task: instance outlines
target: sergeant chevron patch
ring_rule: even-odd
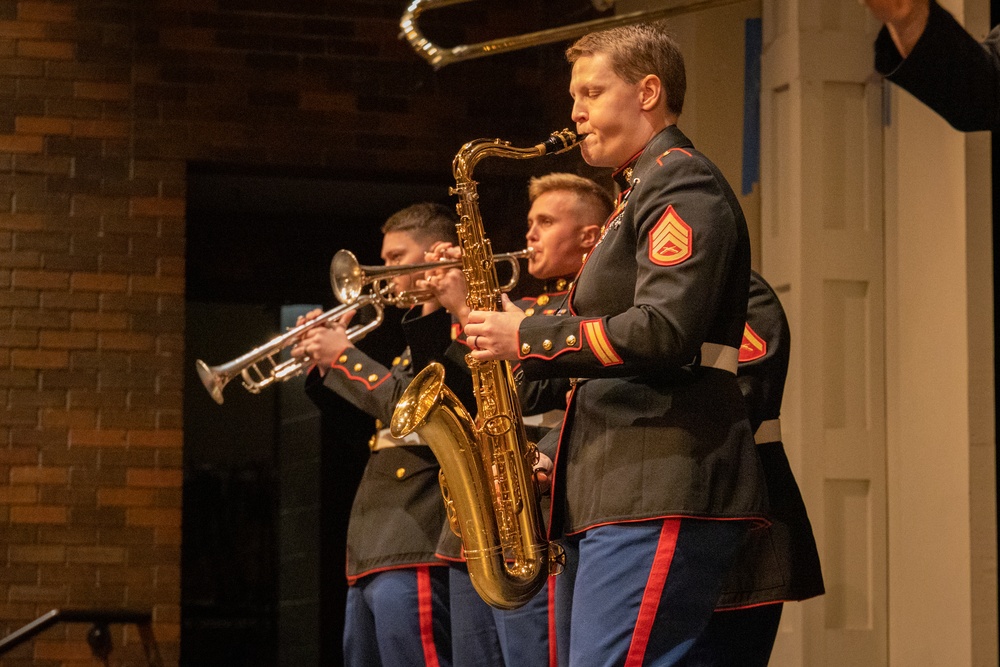
[[[767,349],[766,340],[762,338],[746,323],[744,331],[742,343],[739,352],[738,362],[743,363],[749,362],[765,356]]]
[[[611,345],[603,326],[603,320],[588,320],[582,323],[582,328],[591,349],[599,361],[605,366],[615,365],[623,363],[622,359],[617,354]]]
[[[672,205],[669,205],[661,218],[649,233],[649,259],[655,264],[662,266],[672,266],[682,263],[692,255],[693,237],[692,230],[675,211]]]

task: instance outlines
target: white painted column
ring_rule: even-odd
[[[761,272],[777,289],[788,314],[793,338],[791,362],[782,415],[784,442],[807,505],[820,548],[827,589],[825,597],[786,607],[772,665],[885,665],[887,660],[886,487],[884,312],[885,305],[880,104],[882,87],[872,76],[872,30],[863,7],[854,0],[807,0],[791,1],[766,0],[763,4],[764,48],[762,82],[762,207]]]
[[[996,506],[989,136],[959,134],[907,94],[889,85],[885,130],[880,129],[882,86],[871,74],[875,24],[854,0],[834,2],[768,0],[763,7],[765,38],[762,95],[762,273],[780,288],[791,322],[794,344],[784,410],[786,440],[819,540],[829,594],[802,606],[802,615],[782,622],[801,622],[802,650],[779,639],[773,665],[997,665]],[[985,37],[988,3],[968,1],[960,21]],[[961,11],[960,2],[944,4]]]
[[[889,566],[889,652],[891,665],[997,665],[997,614],[993,359],[992,238],[989,133],[961,134],[898,87],[887,87],[891,110],[885,134],[887,331]],[[962,2],[943,2],[961,22],[982,38],[987,33],[988,3],[982,2]]]

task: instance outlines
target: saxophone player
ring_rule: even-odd
[[[522,298],[515,303],[530,316],[539,317],[564,315],[569,288],[581,266],[584,256],[597,242],[601,224],[612,211],[613,202],[608,192],[592,180],[571,173],[552,173],[530,179],[528,190],[530,208],[527,218],[526,243],[534,250],[527,267],[530,274],[543,282],[543,291],[535,296]],[[488,606],[474,590],[462,560],[460,540],[449,530],[445,530],[437,552],[452,563],[450,571],[453,653],[456,665],[547,665],[551,649],[548,630],[549,588],[545,587],[520,609],[502,610]],[[538,441],[544,433],[561,423],[569,387],[568,380],[558,378],[522,384],[517,389],[530,441]],[[427,281],[439,300],[464,326],[469,313],[466,298],[467,290],[462,272],[457,269],[428,272]],[[427,260],[458,259],[461,250],[447,243],[438,243],[428,253]],[[542,451],[541,476],[550,465],[553,451]],[[542,515],[547,516],[548,508],[543,498]],[[465,336],[461,334],[458,341],[471,346]]]
[[[439,466],[430,448],[415,435],[402,440],[393,439],[384,427],[370,441],[371,452],[351,510],[347,538],[348,554],[347,575],[349,584],[343,642],[346,666],[452,665],[447,566],[434,552],[446,516],[438,483]],[[452,341],[450,317],[433,298],[411,308],[402,320],[408,345],[387,369],[354,347],[345,333],[353,312],[328,326],[310,329],[292,355],[307,356],[315,364],[307,379],[307,392],[319,404],[322,391],[333,391],[377,419],[376,425],[388,424],[399,396],[417,371],[433,360],[449,367],[449,386],[472,405],[471,382],[464,361],[465,349]],[[442,205],[421,202],[393,214],[383,226],[382,258],[388,266],[423,263],[424,253],[437,241],[456,241],[454,211]],[[411,291],[421,277],[411,274],[395,277],[392,288],[397,294]]]
[[[736,197],[720,172],[677,127],[685,91],[683,56],[661,22],[615,28],[586,35],[570,46],[572,113],[584,158],[591,166],[610,167],[621,194],[595,248],[589,253],[569,296],[569,314],[555,318],[528,317],[508,300],[503,311],[472,310],[466,330],[474,359],[519,361],[526,379],[571,378],[573,388],[557,447],[552,482],[551,538],[562,538],[569,553],[576,553],[576,567],[556,578],[555,624],[562,630],[556,638],[562,664],[679,664],[711,619],[726,574],[751,524],[766,524],[768,507],[764,477],[735,373],[745,321],[750,270],[750,249],[746,222]]]

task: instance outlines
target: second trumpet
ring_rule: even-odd
[[[371,285],[373,294],[379,295],[381,301],[402,307],[408,307],[432,298],[432,292],[424,290],[414,290],[394,293],[391,280],[396,277],[413,274],[435,269],[460,267],[464,264],[461,259],[391,266],[365,266],[360,264],[353,253],[348,250],[340,250],[335,255],[331,264],[330,275],[333,291],[342,302],[348,303],[359,295],[366,285]],[[529,247],[519,251],[495,254],[493,258],[495,263],[506,262],[511,265],[511,277],[500,290],[507,293],[516,286],[520,276],[520,266],[518,260],[531,258],[534,253],[533,248]]]

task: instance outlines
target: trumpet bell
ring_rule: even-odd
[[[221,374],[215,371],[202,360],[196,360],[196,367],[198,376],[209,393],[216,402],[221,405],[224,401],[222,391],[228,381],[228,378],[223,378]]]
[[[338,301],[344,304],[352,303],[358,299],[366,284],[366,274],[356,257],[351,251],[342,248],[334,255],[330,268],[330,277],[332,289]]]

